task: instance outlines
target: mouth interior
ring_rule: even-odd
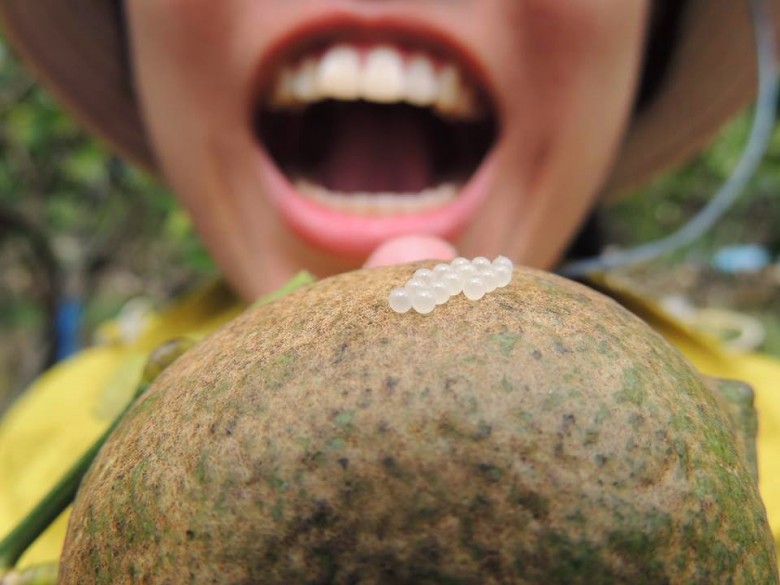
[[[292,180],[303,179],[338,193],[381,193],[414,194],[446,183],[463,184],[472,176],[496,140],[497,126],[494,115],[488,114],[477,120],[445,118],[429,108],[400,103],[382,104],[359,101],[326,100],[297,111],[275,111],[260,107],[256,120],[256,134],[279,168]]]

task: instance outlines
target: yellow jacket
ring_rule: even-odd
[[[71,465],[100,435],[120,411],[135,389],[147,356],[155,347],[177,336],[201,337],[236,316],[245,308],[223,283],[216,283],[167,311],[150,317],[132,343],[112,334],[110,325],[105,331],[103,344],[85,351],[44,374],[10,410],[0,424],[0,538],[9,532]],[[742,380],[754,386],[759,417],[759,469],[761,490],[776,541],[780,541],[780,396],[780,362],[764,356],[728,354],[716,344],[667,316],[652,304],[610,282],[606,287],[610,294],[657,330],[686,355],[701,372],[712,376]],[[21,559],[20,567],[58,559],[66,528],[67,511],[43,534]],[[302,275],[285,290],[308,280],[308,275]],[[283,290],[263,301],[285,294]]]

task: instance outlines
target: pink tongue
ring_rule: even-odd
[[[423,124],[408,113],[390,108],[381,113],[357,107],[342,118],[335,128],[328,154],[320,167],[320,181],[331,190],[344,193],[359,192],[376,192],[415,193],[431,186],[431,167],[427,150]]]

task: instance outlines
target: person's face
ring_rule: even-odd
[[[594,203],[615,154],[630,111],[643,41],[648,0],[127,0],[135,81],[148,127],[166,180],[192,215],[202,237],[231,282],[247,298],[273,290],[303,267],[320,276],[358,267],[377,244],[404,234],[431,234],[451,241],[463,256],[504,254],[523,264],[551,269]]]

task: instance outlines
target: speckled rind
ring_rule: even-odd
[[[387,291],[405,281],[418,265],[358,271],[321,281],[268,306],[251,310],[180,358],[161,375],[108,442],[85,479],[73,509],[61,569],[60,583],[469,584],[777,584],[774,547],[757,489],[740,452],[730,417],[693,368],[671,347],[630,313],[602,295],[545,273],[517,269],[512,283],[475,303],[457,296],[429,315],[397,315],[387,305]]]
[[[725,379],[705,378],[714,394],[721,402],[721,409],[730,416],[736,435],[736,443],[738,450],[754,480],[758,483],[758,458],[756,445],[758,433],[758,417],[754,404],[754,392],[751,386],[743,382]]]

